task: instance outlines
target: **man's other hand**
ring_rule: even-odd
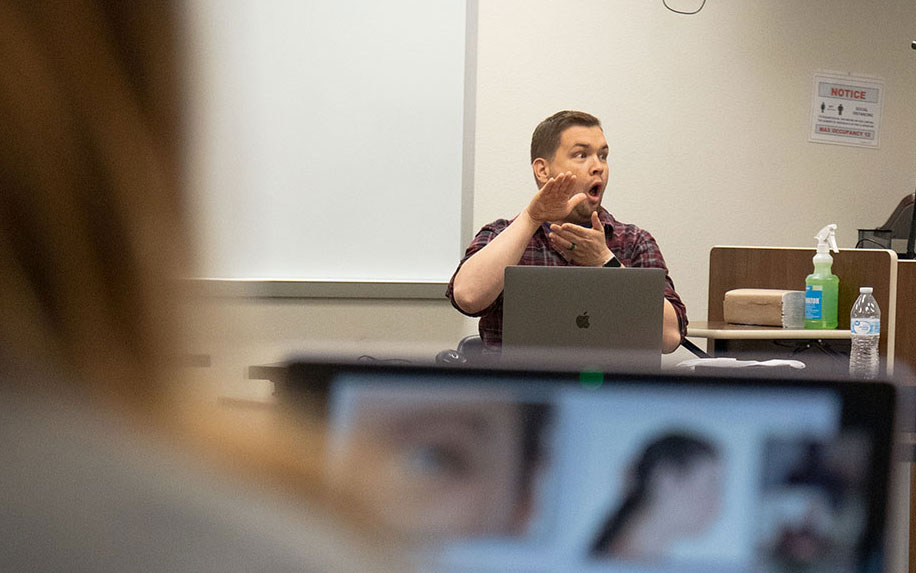
[[[572,194],[577,177],[570,172],[566,172],[549,179],[532,199],[526,210],[529,217],[538,223],[564,220],[578,204],[587,199],[587,196],[583,193]]]
[[[591,214],[592,228],[586,228],[573,223],[551,224],[549,238],[552,246],[557,250],[566,253],[567,258],[577,265],[597,267],[604,265],[611,258],[612,254],[607,245],[603,226],[596,211]]]

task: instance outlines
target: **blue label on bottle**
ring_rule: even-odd
[[[807,285],[805,293],[805,319],[812,320],[822,320],[822,286]]]
[[[859,318],[851,320],[851,333],[859,335],[880,335],[880,319],[876,318]]]

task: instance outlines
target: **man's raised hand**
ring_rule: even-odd
[[[576,178],[570,171],[549,179],[532,199],[526,210],[529,217],[539,223],[544,222],[563,221],[578,204],[587,199],[586,193],[579,193],[572,195]]]

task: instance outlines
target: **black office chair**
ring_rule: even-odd
[[[436,355],[435,362],[441,364],[465,364],[469,362],[476,363],[482,360],[484,352],[484,346],[481,338],[477,335],[470,335],[461,339],[458,344],[456,349],[447,349],[440,352]]]
[[[914,243],[916,243],[916,212],[914,212],[914,201],[916,201],[916,194],[907,194],[898,204],[886,222],[875,230],[860,230],[859,241],[856,247],[866,247],[891,248],[890,240],[897,239],[906,240],[906,252],[899,258],[912,259],[916,258],[914,251]],[[877,242],[870,235],[880,238]]]
[[[484,351],[484,345],[480,336],[478,335],[470,335],[465,337],[458,343],[457,350],[470,360],[475,360],[480,358]]]
[[[906,258],[911,259],[916,258],[916,253],[912,252],[916,241],[916,213],[913,209],[913,206],[916,201],[916,194],[908,193],[897,205],[897,207],[885,223],[880,228],[892,230],[891,239],[906,239]]]
[[[892,238],[899,239],[908,239],[912,228],[914,201],[914,194],[907,194],[899,203],[889,218],[880,228],[883,229],[891,230],[893,234]]]

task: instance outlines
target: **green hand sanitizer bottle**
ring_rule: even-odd
[[[835,233],[837,225],[831,224],[824,227],[815,237],[817,241],[817,252],[813,259],[814,265],[814,272],[806,277],[805,300],[805,317],[804,328],[809,329],[835,329],[838,324],[837,314],[839,278],[830,272],[833,260],[829,251],[839,252],[836,244]]]

